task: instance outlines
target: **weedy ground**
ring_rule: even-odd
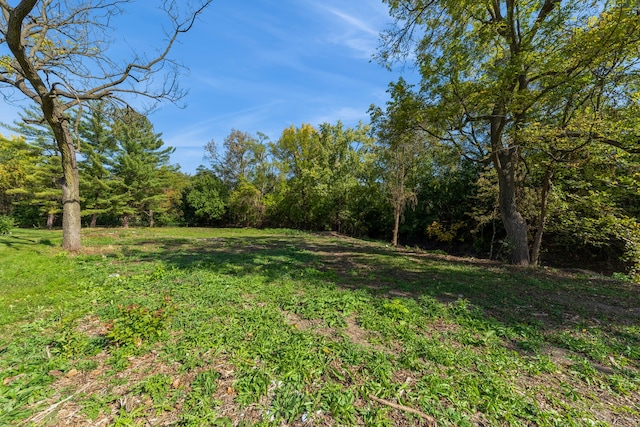
[[[85,248],[77,255],[60,251],[60,233],[22,229],[0,239],[0,425],[143,426],[423,425],[460,426],[640,426],[640,285],[606,278],[558,271],[514,268],[481,260],[454,258],[329,234],[312,234],[280,230],[153,229],[84,229]]]

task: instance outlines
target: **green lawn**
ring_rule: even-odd
[[[488,262],[392,248],[387,245],[329,234],[309,234],[287,230],[171,229],[84,229],[85,250],[77,256],[60,251],[60,231],[20,230],[0,238],[0,425],[92,425],[141,426],[178,425],[429,425],[433,420],[440,426],[640,426],[640,285],[605,278],[550,270],[531,271]]]

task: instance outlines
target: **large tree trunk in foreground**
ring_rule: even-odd
[[[517,265],[527,266],[530,264],[528,244],[527,227],[526,221],[518,210],[517,205],[516,191],[517,187],[516,178],[516,169],[519,155],[518,150],[514,147],[506,147],[494,155],[494,165],[498,176],[499,184],[499,204],[501,216],[507,235],[510,263]]]
[[[55,85],[48,89],[41,77],[32,60],[27,54],[22,32],[23,22],[36,4],[38,0],[23,0],[11,11],[8,17],[6,39],[7,44],[13,54],[21,69],[21,74],[29,81],[35,93],[25,88],[20,89],[36,101],[42,109],[45,120],[50,125],[55,137],[61,157],[62,163],[63,176],[60,180],[62,191],[63,215],[63,249],[71,251],[81,250],[81,222],[79,192],[79,180],[75,149],[63,105],[58,98]],[[3,11],[9,11],[5,4]],[[19,84],[24,86],[24,81]]]
[[[51,127],[56,138],[57,143],[61,158],[63,174],[59,182],[62,190],[63,217],[62,219],[63,237],[62,248],[69,251],[77,251],[81,249],[81,210],[79,192],[79,178],[76,152],[70,130],[62,108],[57,99],[52,99],[50,103],[43,104],[45,118]]]
[[[82,248],[81,237],[81,210],[79,192],[79,175],[75,148],[69,126],[68,119],[60,102],[56,97],[40,88],[44,93],[41,106],[45,119],[50,126],[55,138],[60,155],[63,176],[58,181],[62,190],[62,202],[63,208],[62,227],[63,231],[62,242],[62,249],[69,251],[78,251]],[[43,83],[36,79],[36,83]]]

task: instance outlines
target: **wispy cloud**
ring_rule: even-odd
[[[325,10],[335,16],[339,18],[346,23],[351,27],[359,30],[374,37],[378,37],[378,30],[371,26],[365,21],[338,9],[334,8],[324,5],[318,4],[319,7]]]
[[[347,126],[356,126],[359,121],[369,122],[368,109],[371,103],[383,104],[388,96],[385,92],[387,82],[394,79],[393,74],[369,62],[379,42],[378,34],[390,20],[385,7],[379,0],[362,0],[346,2],[342,0],[286,0],[275,4],[262,0],[253,6],[239,9],[221,1],[225,7],[194,35],[194,44],[183,44],[199,53],[191,61],[189,112],[182,110],[174,114],[165,114],[153,121],[165,134],[165,142],[177,148],[173,157],[189,172],[187,165],[200,164],[203,150],[195,148],[213,140],[220,144],[233,128],[251,133],[262,132],[276,141],[283,130],[290,125],[334,123],[340,120]],[[210,44],[197,44],[201,40],[211,40]]]
[[[237,110],[231,110],[223,114],[213,114],[209,117],[184,128],[179,132],[174,132],[163,136],[166,144],[176,147],[186,147],[203,146],[212,139],[219,143],[233,128],[251,132],[254,131],[262,130],[259,126],[268,122],[272,119],[274,112],[278,110],[281,101],[273,101],[264,103]]]
[[[355,4],[344,2],[332,5],[327,3],[307,2],[308,5],[325,17],[327,31],[325,35],[326,39],[329,43],[344,46],[357,53],[357,58],[370,59],[378,44],[378,38],[380,31],[388,19],[388,15],[379,6],[379,2],[371,0],[370,4],[359,2]]]

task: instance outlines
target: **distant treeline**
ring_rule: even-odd
[[[77,127],[83,220],[84,226],[195,226],[286,227],[314,231],[334,231],[354,236],[388,239],[397,244],[406,244],[507,260],[511,249],[500,215],[498,177],[489,163],[468,158],[454,145],[443,144],[421,131],[406,132],[407,126],[398,115],[413,95],[402,80],[391,87],[392,100],[385,109],[371,107],[372,124],[346,128],[342,123],[294,126],[284,129],[279,139],[271,142],[266,135],[233,130],[220,145],[213,140],[203,148],[208,162],[193,175],[186,175],[168,161],[173,148],[165,146],[147,118],[131,110],[113,110],[96,102]],[[519,189],[518,206],[528,223],[532,246],[544,218],[544,243],[540,252],[542,262],[579,266],[609,271],[636,265],[638,234],[638,164],[636,156],[613,146],[599,145],[572,153],[568,161],[555,165],[552,178],[544,162],[536,163],[533,153],[518,170]],[[52,227],[60,225],[61,204],[58,183],[61,170],[53,139],[47,127],[20,123],[11,128],[22,137],[4,138],[0,144],[0,214],[11,216],[20,227]],[[26,111],[27,118],[34,119],[34,111]]]

